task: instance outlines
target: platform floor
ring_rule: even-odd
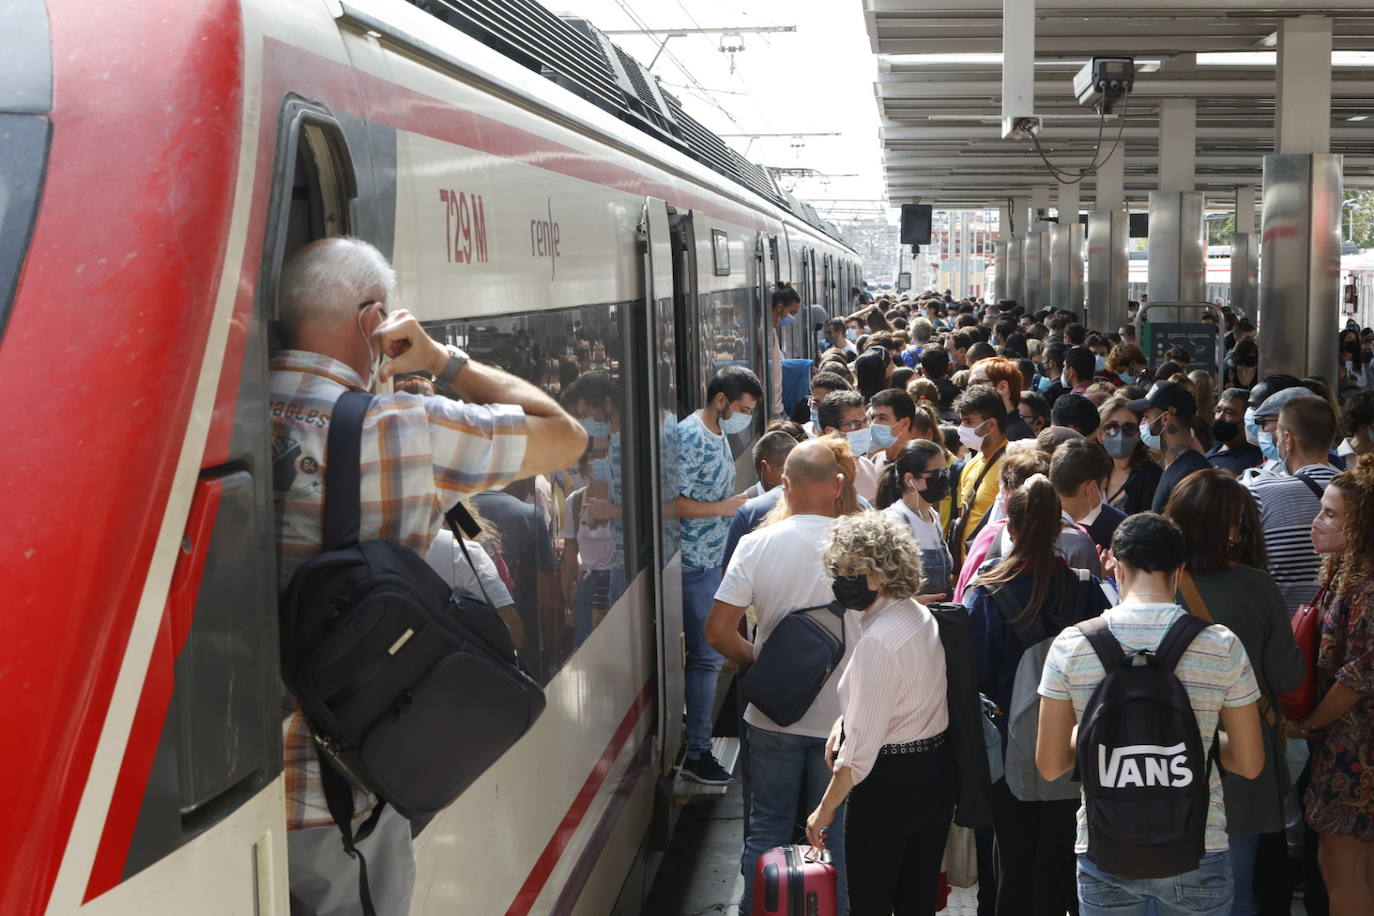
[[[679,821],[670,849],[666,853],[643,911],[643,916],[738,916],[738,900],[742,892],[743,880],[739,873],[739,858],[742,845],[742,793],[737,780],[724,795],[686,806]],[[956,889],[950,899],[950,904],[942,913],[948,916],[976,916],[976,891]]]
[[[742,793],[736,780],[725,794],[685,806],[671,845],[663,860],[648,899],[642,911],[643,916],[739,916],[738,901],[744,884],[739,873],[739,857],[742,844]],[[943,916],[977,916],[976,888],[953,890]],[[1300,899],[1292,901],[1291,916],[1305,916],[1306,911]]]

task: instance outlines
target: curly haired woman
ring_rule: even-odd
[[[1329,892],[1331,916],[1367,916],[1374,911],[1374,454],[1361,456],[1355,467],[1334,477],[1322,496],[1321,509],[1312,526],[1313,547],[1326,558],[1316,603],[1320,605],[1321,631],[1316,674],[1320,702],[1307,718],[1291,727],[1294,734],[1311,740],[1311,781],[1305,796],[1307,821],[1320,835],[1319,862]]]
[[[826,760],[834,772],[822,800],[806,823],[810,843],[820,847],[840,805],[850,796],[844,828],[850,916],[908,916],[933,912],[937,880],[956,794],[953,748],[946,740],[948,721],[945,655],[934,616],[915,599],[922,587],[919,549],[907,527],[881,513],[865,512],[837,519],[825,544],[821,561],[833,577],[833,595],[847,608],[863,612],[863,631],[838,685],[842,713],[826,743]]]

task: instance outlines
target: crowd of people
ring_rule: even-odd
[[[954,684],[964,675],[940,615],[953,603],[967,625],[974,678],[999,738],[990,751],[986,824],[978,830],[979,914],[1287,913],[1299,885],[1309,913],[1374,914],[1374,389],[1374,332],[1352,325],[1341,333],[1338,379],[1259,374],[1254,322],[1223,308],[1226,358],[1215,374],[1178,348],[1148,359],[1130,321],[1115,329],[1087,329],[1078,313],[954,299],[947,294],[880,299],[816,328],[826,347],[814,361],[808,398],[770,407],[771,423],[753,452],[760,481],[731,518],[716,515],[707,526],[722,545],[706,574],[690,562],[683,595],[691,607],[714,591],[700,634],[688,633],[688,777],[718,783],[730,778],[708,754],[702,710],[692,710],[693,656],[714,676],[724,658],[748,672],[795,614],[832,602],[843,608],[843,657],[799,719],[776,722],[751,702],[742,714],[746,806],[741,912],[753,911],[756,862],[768,849],[805,838],[829,851],[838,874],[841,910],[859,916],[932,912],[952,814],[972,810],[968,773],[955,762],[962,736]],[[1191,851],[1145,875],[1108,847],[1108,832],[1169,833],[1145,808],[1111,807],[1074,778],[1078,739],[1119,670],[1115,656],[1166,668],[1183,692],[1206,770],[1199,770]],[[1319,701],[1304,716],[1284,719],[1278,696],[1300,687],[1309,667],[1290,623],[1305,605],[1321,616],[1314,660]],[[762,392],[724,371],[712,387],[712,403],[686,422],[718,436],[746,391],[751,410]],[[701,490],[685,465],[683,498],[723,499],[728,493]],[[1185,839],[1158,839],[1166,864]]]
[[[695,412],[660,417],[661,452],[674,457],[657,494],[681,552],[685,662],[685,778],[711,784],[746,782],[742,912],[752,912],[758,857],[804,838],[830,852],[842,913],[930,913],[952,822],[977,829],[980,914],[1284,913],[1300,880],[1310,914],[1374,914],[1374,421],[1370,329],[1342,330],[1337,381],[1259,374],[1254,324],[1226,312],[1226,358],[1217,380],[1179,349],[1148,359],[1131,326],[1088,330],[1074,313],[931,296],[880,300],[813,327],[825,347],[813,363],[808,396],[783,403],[778,338],[803,310],[799,295],[782,287],[769,304],[771,385],[740,364],[715,368]],[[571,328],[578,344],[556,360],[534,337],[535,318],[467,330],[462,337],[475,356],[434,339],[411,315],[389,304],[396,277],[379,251],[354,239],[326,239],[295,253],[281,275],[282,349],[271,366],[282,585],[320,547],[325,418],[339,394],[393,379],[395,392],[378,396],[363,419],[360,536],[401,540],[451,587],[481,594],[506,624],[530,674],[545,684],[627,589],[628,519],[627,381],[616,356],[618,309],[578,311]],[[1167,880],[1136,875],[1101,843],[1102,819],[1130,832],[1132,815],[1096,815],[1075,736],[1094,722],[1118,655],[1144,658],[1175,675],[1206,770],[1182,771],[1203,792],[1194,799],[1195,841]],[[358,865],[338,840],[308,722],[296,707],[283,719],[293,911],[329,913],[353,907]],[[742,675],[742,750],[738,778],[711,755],[714,698],[726,659],[743,673],[796,648],[799,634],[831,649],[811,692],[786,716]],[[414,878],[410,824],[360,789],[353,809],[373,826],[356,848],[366,854],[378,911],[406,912]],[[757,483],[741,492],[735,458],[761,413],[770,421],[752,446]],[[433,507],[461,502],[477,524],[470,538],[444,529]],[[1281,697],[1314,675],[1316,703],[1285,719]],[[1289,622],[1312,611],[1320,624],[1309,664]],[[1131,759],[1111,769],[1122,781],[1156,769]]]

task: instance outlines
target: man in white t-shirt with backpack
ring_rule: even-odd
[[[1148,511],[1128,517],[1114,532],[1110,557],[1122,595],[1121,603],[1093,620],[1065,628],[1049,649],[1040,686],[1041,704],[1036,760],[1041,775],[1052,780],[1077,767],[1084,788],[1075,851],[1079,854],[1078,891],[1081,916],[1229,914],[1234,892],[1219,766],[1251,780],[1263,770],[1264,752],[1256,703],[1260,694],[1241,641],[1229,630],[1188,615],[1175,601],[1178,576],[1185,559],[1183,535],[1171,520]]]
[[[786,458],[783,478],[788,515],[783,520],[762,526],[741,538],[719,587],[707,626],[707,638],[721,653],[742,666],[755,664],[779,624],[793,612],[834,602],[831,579],[819,557],[836,515],[837,499],[846,484],[833,450],[824,442],[812,440],[797,445]],[[804,811],[813,810],[825,792],[831,772],[825,761],[825,741],[841,709],[836,688],[849,651],[861,635],[855,613],[847,612],[843,618],[845,655],[800,718],[785,725],[770,719],[752,702],[745,713],[751,769],[751,802],[741,866],[745,881],[740,913],[750,914],[757,859],[770,848],[790,844],[799,804]],[[843,814],[838,811],[825,843],[836,869],[840,916],[846,911]],[[739,624],[752,604],[758,624],[752,641],[740,634]]]

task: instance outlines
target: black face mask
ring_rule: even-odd
[[[864,610],[873,605],[877,599],[878,591],[868,588],[866,575],[859,576],[838,576],[834,578],[832,585],[833,594],[843,607],[854,610]]]
[[[922,491],[918,491],[924,500],[929,504],[934,505],[939,503],[949,492],[949,479],[947,470],[943,470],[930,477],[925,478],[926,488]]]
[[[1213,437],[1218,444],[1228,443],[1235,439],[1241,432],[1240,426],[1234,422],[1218,419],[1212,425]]]

